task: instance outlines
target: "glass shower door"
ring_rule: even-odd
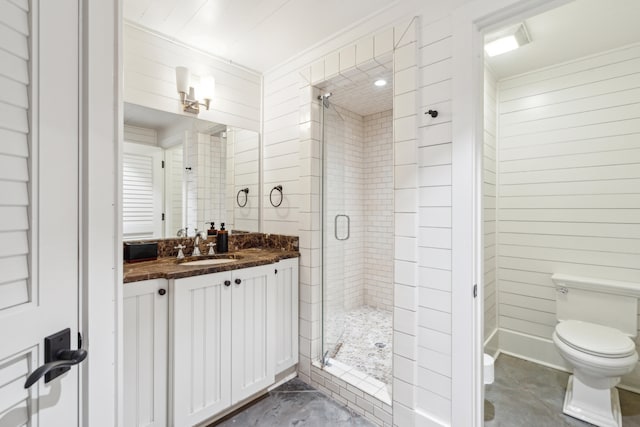
[[[322,166],[322,228],[323,248],[322,252],[323,304],[323,360],[333,357],[339,349],[340,338],[344,331],[345,307],[344,283],[345,275],[345,246],[341,240],[337,240],[336,216],[344,214],[345,196],[342,190],[345,172],[344,157],[344,146],[341,142],[344,137],[345,128],[344,122],[333,107],[324,107],[321,101],[321,107],[323,111]]]

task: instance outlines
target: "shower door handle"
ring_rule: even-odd
[[[341,241],[348,240],[350,236],[350,217],[347,215],[343,214],[339,214],[335,216],[334,221],[334,231],[335,239]],[[342,238],[341,239],[338,235],[338,221],[340,217],[342,217],[346,218],[347,222],[347,233],[346,237]]]

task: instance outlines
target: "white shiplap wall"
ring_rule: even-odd
[[[124,101],[168,112],[180,114],[179,97],[176,89],[175,74],[175,66],[187,66],[191,72],[192,86],[196,87],[196,97],[198,93],[197,86],[200,76],[213,75],[216,80],[216,88],[210,111],[202,110],[199,115],[201,119],[255,131],[260,130],[261,80],[260,74],[150,33],[126,23],[123,27]]]
[[[426,416],[418,422],[449,425],[451,421],[452,336],[451,323],[451,260],[452,236],[451,209],[452,188],[451,171],[452,167],[451,88],[452,27],[450,17],[427,25],[421,29],[423,39],[419,51],[421,66],[419,76],[421,84],[419,104],[422,112],[431,109],[438,110],[439,114],[436,119],[422,113],[419,118],[420,122],[418,147],[419,157],[419,282],[420,288],[418,326],[418,373],[417,396],[418,407]]]
[[[550,278],[554,272],[596,277],[640,283],[640,45],[633,45],[501,81],[499,85],[499,234],[499,324],[502,332],[513,331],[535,339],[550,340],[556,321],[554,288]],[[640,383],[640,371],[626,377],[624,383],[637,387]],[[506,349],[535,359],[538,355],[526,353],[520,345]]]
[[[227,211],[232,213],[226,220],[233,221],[233,229],[248,231],[259,231],[259,185],[260,179],[259,172],[260,152],[259,135],[255,132],[235,128],[227,131],[227,150],[233,149],[227,156],[232,162],[232,174],[227,173],[227,198]],[[244,188],[249,188],[245,207],[239,207],[237,197],[238,191]],[[245,199],[241,194],[239,202],[244,203]]]
[[[496,175],[497,171],[496,140],[497,131],[496,124],[496,114],[497,82],[490,68],[485,66],[484,75],[484,126],[483,165],[484,169],[483,180],[483,197],[484,255],[483,259],[484,265],[484,334],[485,346],[497,329],[497,300],[496,277],[497,262],[496,253],[496,202]],[[494,352],[495,348],[490,345],[485,349],[490,353]]]

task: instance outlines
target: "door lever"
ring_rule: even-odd
[[[45,375],[45,384],[66,372],[73,366],[78,364],[85,360],[87,356],[87,351],[81,348],[77,350],[70,350],[70,329],[68,328],[45,338],[45,364],[39,367],[29,375],[25,383],[24,388],[29,388]]]

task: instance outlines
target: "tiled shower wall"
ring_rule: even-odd
[[[225,192],[226,166],[226,145],[219,137],[187,131],[185,138],[187,149],[187,158],[186,167],[191,167],[191,171],[187,173],[187,191],[189,228],[192,232],[196,228],[202,231],[207,228],[206,223],[210,221],[219,222],[218,218],[223,218],[226,212],[224,196]]]
[[[394,231],[393,212],[393,151],[392,110],[389,110],[369,115],[364,117],[364,162],[363,169],[365,186],[364,199],[365,224],[364,237],[364,303],[370,306],[391,311],[393,307],[393,235]]]
[[[326,181],[325,200],[326,223],[324,244],[326,249],[324,253],[325,275],[324,302],[325,306],[326,340],[330,347],[338,339],[343,327],[343,319],[345,311],[361,306],[364,301],[363,265],[361,258],[363,251],[364,186],[363,173],[363,155],[364,133],[362,117],[337,106],[332,106],[324,110],[325,152]],[[342,216],[335,223],[337,215],[349,215],[350,227],[348,240],[346,218]]]

